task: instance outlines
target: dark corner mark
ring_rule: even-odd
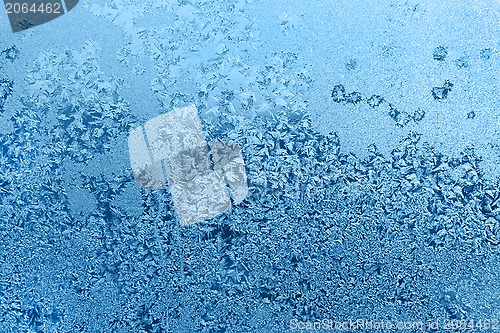
[[[79,0],[8,0],[4,0],[5,9],[8,16],[11,28],[14,33],[26,30],[48,22],[62,15],[71,10],[78,4]]]
[[[65,0],[66,7],[67,11],[70,11],[71,10],[78,4],[79,0]]]

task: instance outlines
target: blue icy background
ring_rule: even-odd
[[[488,319],[500,317],[500,290],[499,89],[500,3],[496,1],[393,1],[243,0],[239,1],[177,0],[83,1],[69,13],[49,23],[16,35],[3,32],[0,38],[0,332],[287,332],[290,320],[353,319],[416,321],[455,319]],[[128,130],[157,115],[192,102],[198,106],[208,140],[238,141],[244,153],[251,193],[245,202],[213,220],[180,228],[168,192],[139,190],[134,184],[127,151]]]

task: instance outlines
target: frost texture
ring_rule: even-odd
[[[245,2],[227,3],[158,1],[153,9],[169,9],[181,16],[166,14],[170,26],[140,30],[141,21],[129,29],[130,43],[117,53],[125,63],[143,51],[157,62],[158,72],[151,84],[163,110],[195,102],[201,112],[208,141],[233,141],[242,148],[250,190],[248,199],[216,219],[186,228],[178,225],[169,191],[139,190],[134,184],[125,145],[128,131],[139,124],[118,88],[125,84],[99,61],[99,50],[91,41],[65,52],[41,52],[27,78],[1,76],[0,95],[6,98],[0,117],[7,126],[0,131],[0,332],[287,332],[291,319],[306,320],[329,318],[341,321],[358,318],[377,320],[480,319],[500,317],[499,289],[500,229],[500,192],[498,182],[486,181],[478,166],[480,159],[472,147],[457,157],[448,157],[422,140],[420,134],[412,132],[385,156],[372,144],[367,158],[341,153],[342,138],[335,134],[322,135],[314,131],[303,92],[312,82],[299,54],[285,50],[263,55],[258,67],[249,65],[243,47],[252,47],[252,24],[239,9]],[[353,106],[366,103],[369,109],[408,127],[423,117],[422,109],[396,110],[386,96],[366,94],[339,87],[329,100],[331,86],[324,90],[326,100]],[[113,3],[93,10],[118,25],[130,22],[136,9]],[[14,46],[0,53],[0,66],[16,63],[23,51]],[[301,25],[298,17],[284,15],[282,30],[287,33]],[[28,89],[13,100],[17,86],[26,79]],[[184,79],[176,74],[187,68],[194,74]],[[480,59],[491,62],[492,52],[484,51]],[[453,63],[465,69],[467,57]],[[190,52],[199,53],[199,58],[181,58]],[[353,60],[349,62],[349,72],[358,70]],[[205,13],[210,19],[205,23],[199,20]],[[451,87],[445,81],[441,94]]]
[[[413,112],[405,110],[406,111],[400,111],[383,97],[379,95],[372,95],[364,101],[373,109],[384,110],[387,115],[393,120],[398,127],[403,127],[411,121],[418,122],[422,120],[425,115],[425,111],[420,108],[418,108]],[[361,93],[356,91],[346,93],[345,87],[341,84],[337,84],[332,88],[331,96],[334,102],[337,103],[356,105],[362,102],[364,99]],[[447,81],[444,87],[433,88],[432,93],[435,99],[439,99],[445,98],[453,85]],[[434,94],[440,94],[439,98]]]
[[[97,153],[102,153],[109,150],[111,139],[128,132],[132,118],[127,113],[127,105],[117,92],[119,82],[105,75],[98,67],[95,49],[91,43],[87,43],[80,52],[67,51],[64,55],[44,54],[35,62],[35,68],[27,79],[30,87],[30,98],[24,102],[26,110],[36,113],[38,117],[50,117],[50,123],[47,127],[47,135],[57,141],[50,146],[51,154],[69,155],[79,161],[84,161]],[[16,115],[13,120],[17,121],[23,118]]]
[[[240,118],[226,114],[231,130],[221,131],[218,125],[206,126],[211,138],[228,137],[243,146],[251,190],[249,198],[231,211],[209,222],[188,228],[177,227],[169,194],[161,191],[142,191],[142,215],[134,218],[112,202],[132,180],[128,177],[84,177],[83,185],[98,201],[98,207],[84,220],[68,213],[66,194],[60,188],[57,168],[50,161],[38,162],[37,175],[31,175],[21,166],[13,167],[11,160],[18,144],[4,146],[2,170],[2,239],[9,252],[3,252],[2,280],[4,284],[2,303],[4,327],[23,327],[34,331],[187,332],[249,332],[287,331],[289,319],[310,320],[334,317],[340,320],[356,317],[397,320],[416,318],[476,318],[499,315],[494,299],[498,281],[497,264],[500,240],[500,193],[497,185],[482,181],[474,151],[466,151],[459,159],[449,159],[421,143],[418,134],[409,135],[390,156],[382,156],[374,146],[367,160],[339,153],[340,143],[337,135],[322,136],[314,132],[307,116],[291,118],[283,113],[270,117]],[[24,151],[21,158],[35,159]],[[483,283],[476,282],[475,275],[481,275]]]

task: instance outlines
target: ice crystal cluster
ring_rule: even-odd
[[[481,164],[484,158],[473,144],[449,155],[433,144],[418,125],[435,118],[437,108],[456,102],[465,89],[460,77],[436,75],[424,92],[432,107],[399,104],[397,96],[352,84],[365,64],[363,59],[346,58],[341,65],[351,76],[338,77],[319,84],[305,58],[310,50],[265,44],[269,36],[288,38],[304,28],[306,13],[280,13],[275,22],[263,16],[259,1],[117,1],[84,3],[72,12],[84,16],[82,32],[70,46],[57,40],[38,51],[28,42],[37,36],[35,30],[21,38],[0,41],[0,332],[290,332],[290,321],[312,322],[325,319],[344,321],[359,319],[393,321],[480,320],[500,318],[500,187],[495,177],[486,177]],[[127,149],[128,132],[153,116],[190,103],[197,105],[207,142],[233,142],[241,147],[248,178],[249,194],[245,201],[211,220],[185,227],[179,226],[169,190],[140,189],[134,182]],[[364,154],[347,151],[347,133],[328,133],[315,112],[339,122],[335,112],[353,113],[356,108],[366,108],[403,137],[399,140],[364,146]],[[496,59],[493,48],[483,47],[476,58],[456,57],[457,51],[435,42],[427,54],[432,64],[465,71]],[[480,101],[456,117],[470,122],[484,119]],[[91,30],[91,24],[109,30],[109,45],[102,45],[104,30]],[[310,94],[324,98],[320,110],[317,101],[311,106]],[[417,7],[400,20],[418,17]],[[52,23],[63,27],[68,22],[62,17]],[[264,30],[263,23],[276,25],[275,29]],[[46,34],[52,31],[44,26],[36,31]],[[313,1],[318,16],[323,14]],[[499,147],[494,139],[488,145]]]

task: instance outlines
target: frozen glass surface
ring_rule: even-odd
[[[239,204],[247,197],[248,193],[247,179],[243,157],[240,149],[237,144],[229,142],[213,142],[209,144],[212,156],[212,159],[216,173],[223,175],[231,193],[231,196],[235,204]]]
[[[41,0],[4,0],[5,12],[8,16],[12,32],[17,33],[46,23],[64,14],[65,12],[64,7],[61,0],[40,1]]]
[[[0,20],[0,332],[274,332],[307,331],[330,331],[354,321],[358,332],[492,331],[500,326],[500,223],[499,50],[500,2],[496,0],[473,1],[395,0],[230,0],[84,0],[56,19],[13,33],[4,0]],[[390,323],[400,327],[394,331],[383,325]]]

